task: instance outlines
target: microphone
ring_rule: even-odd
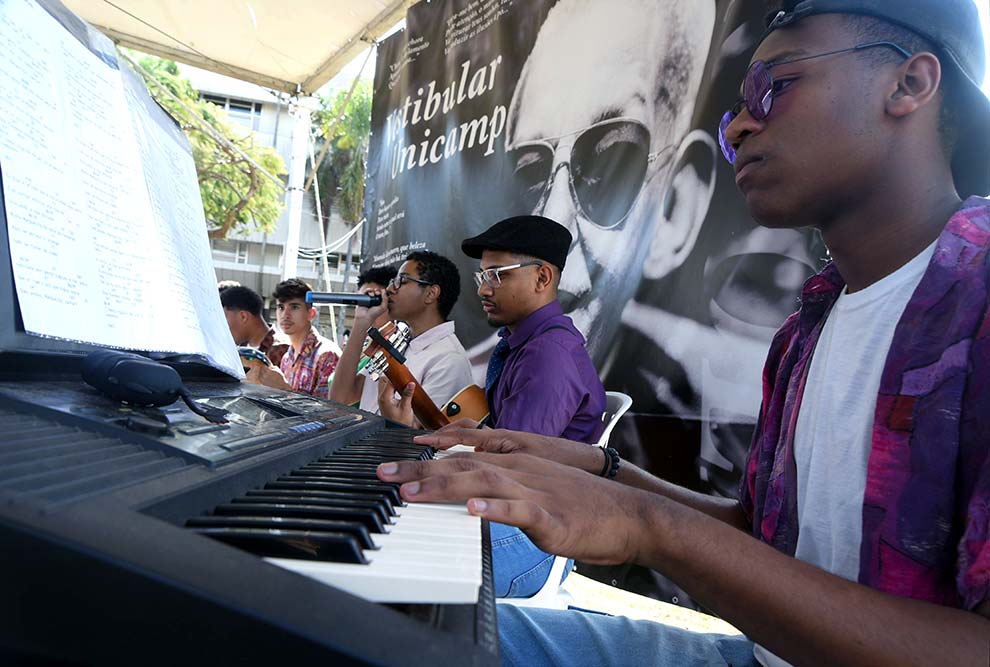
[[[378,306],[382,303],[382,296],[371,296],[363,294],[323,292],[313,292],[311,291],[306,293],[306,302],[315,304],[319,303],[349,305],[368,307]]]
[[[141,406],[158,407],[170,405],[181,397],[191,411],[214,423],[227,423],[226,410],[197,402],[183,385],[180,375],[174,368],[136,354],[106,349],[90,352],[82,361],[81,372],[84,381],[114,400]]]

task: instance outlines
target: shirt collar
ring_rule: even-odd
[[[504,337],[508,336],[508,345],[513,349],[522,345],[527,341],[549,320],[563,315],[563,308],[557,299],[526,316],[519,324],[514,332],[510,335],[507,328],[503,327],[499,332],[499,336]]]
[[[455,334],[455,325],[453,321],[446,321],[420,334],[411,340],[409,346],[409,351],[414,352],[423,350],[438,341]]]
[[[305,356],[312,353],[313,351],[319,343],[316,333],[312,327],[311,327],[305,340],[301,350],[299,356]]]

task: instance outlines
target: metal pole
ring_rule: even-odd
[[[282,280],[297,276],[298,271],[297,266],[301,222],[303,211],[303,187],[307,160],[312,111],[316,108],[315,98],[304,96],[296,99],[292,113],[294,117],[292,136],[292,147],[289,170],[288,203],[288,230],[283,259]]]

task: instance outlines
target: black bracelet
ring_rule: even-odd
[[[619,469],[620,459],[618,451],[611,447],[605,447],[601,449],[605,455],[605,462],[599,476],[611,479],[615,478]]]

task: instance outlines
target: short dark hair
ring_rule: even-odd
[[[220,291],[220,298],[223,308],[231,310],[245,311],[260,318],[262,316],[264,304],[261,296],[251,288],[240,285],[223,287]]]
[[[448,317],[460,294],[460,275],[456,266],[452,261],[441,255],[430,251],[413,251],[404,260],[416,263],[420,279],[439,286],[440,292],[438,303],[439,314],[445,319]]]
[[[942,61],[941,101],[939,119],[939,132],[944,154],[950,159],[960,140],[960,123],[957,98],[958,85],[955,80],[955,73],[948,65],[937,45],[912,30],[876,17],[854,14],[843,14],[842,18],[846,24],[863,42],[884,41],[892,42],[904,48],[910,53],[929,52],[934,54]],[[868,63],[877,67],[893,62],[901,62],[901,56],[891,49],[880,48],[862,50],[858,55]]]
[[[222,292],[227,289],[231,287],[240,286],[240,282],[233,280],[223,280],[217,283],[218,291]]]
[[[273,298],[277,301],[288,301],[294,299],[305,301],[306,293],[312,290],[311,286],[304,281],[298,278],[290,278],[277,284],[273,292]]]
[[[380,285],[384,287],[388,285],[389,281],[397,275],[397,268],[393,266],[386,266],[382,267],[373,267],[359,274],[357,280],[358,288],[367,283],[372,283]]]

